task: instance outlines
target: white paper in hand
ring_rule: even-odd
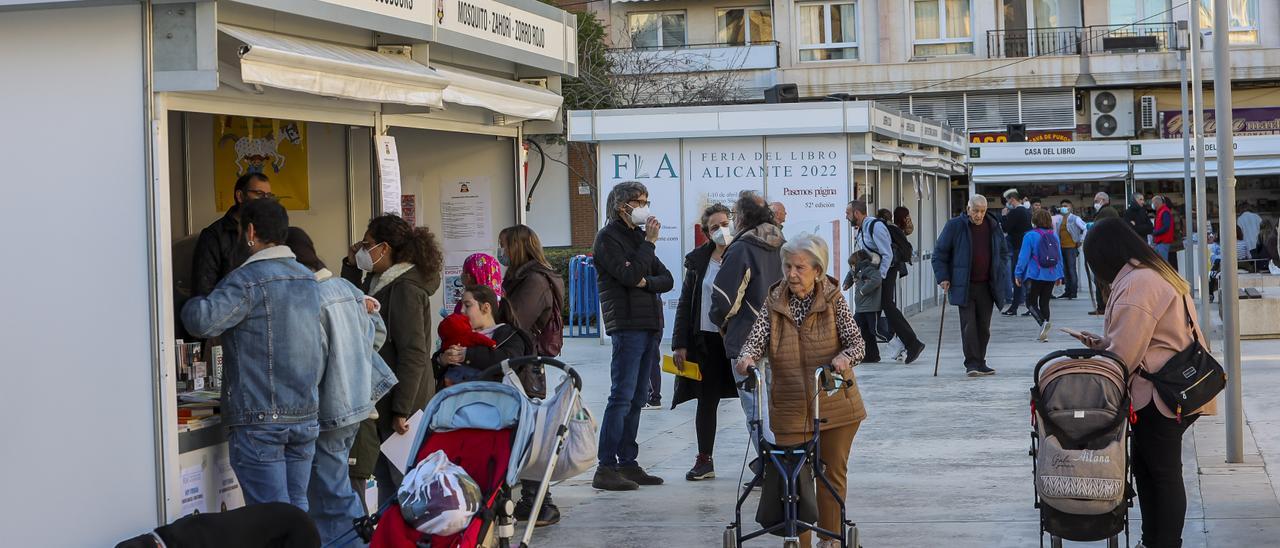
[[[394,433],[381,445],[381,452],[402,474],[406,473],[408,460],[412,457],[412,453],[415,449],[413,445],[418,436],[419,428],[424,424],[423,418],[423,410],[419,410],[408,419],[409,427],[407,433],[402,435]]]

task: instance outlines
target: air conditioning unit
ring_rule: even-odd
[[[1091,92],[1091,134],[1094,139],[1121,138],[1127,138],[1135,136],[1134,97],[1133,90],[1100,90]]]
[[[1140,96],[1139,121],[1140,130],[1154,130],[1158,128],[1156,101],[1155,96]]]

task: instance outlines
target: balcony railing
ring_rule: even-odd
[[[988,31],[988,58],[1008,58],[1059,55],[1076,55],[1080,54],[1081,36],[1081,29],[1076,27],[1067,27],[1063,28],[1047,28],[1005,29]]]
[[[1006,58],[1092,54],[1156,52],[1168,51],[1175,45],[1176,27],[1174,23],[1147,23],[1124,25],[1099,25],[1083,27],[1066,27],[992,30],[987,33],[989,58]]]

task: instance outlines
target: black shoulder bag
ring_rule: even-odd
[[[1139,374],[1153,384],[1158,395],[1170,409],[1175,410],[1177,419],[1180,423],[1184,409],[1190,412],[1200,409],[1211,401],[1225,388],[1227,376],[1223,368],[1199,340],[1186,300],[1187,296],[1182,296],[1182,302],[1187,319],[1187,326],[1192,331],[1193,342],[1184,349],[1170,358],[1157,373],[1149,373],[1139,366]]]

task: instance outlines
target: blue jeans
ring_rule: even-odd
[[[1075,298],[1078,294],[1078,271],[1076,265],[1079,250],[1076,248],[1070,248],[1062,247],[1064,275],[1064,285],[1063,296],[1067,298]]]
[[[362,497],[354,491],[349,476],[348,458],[361,424],[357,423],[321,433],[315,443],[315,453],[308,490],[310,505],[309,514],[315,522],[323,545],[328,546],[332,542],[353,529],[353,520],[365,516],[366,512]],[[356,536],[352,535],[349,543],[340,546],[357,545]]]
[[[1155,251],[1161,258],[1167,262],[1169,262],[1170,244],[1164,243],[1158,243],[1154,245]]]
[[[648,378],[651,369],[660,358],[659,347],[662,331],[625,330],[612,333],[611,388],[601,427],[598,449],[598,458],[600,466],[635,466],[639,450],[637,439],[641,410],[648,398],[650,385]]]
[[[229,460],[242,489],[246,505],[270,502],[282,502],[292,504],[303,510],[308,510],[308,486],[319,428],[317,421],[313,420],[305,423],[285,424],[258,424],[229,427],[228,432]]]

